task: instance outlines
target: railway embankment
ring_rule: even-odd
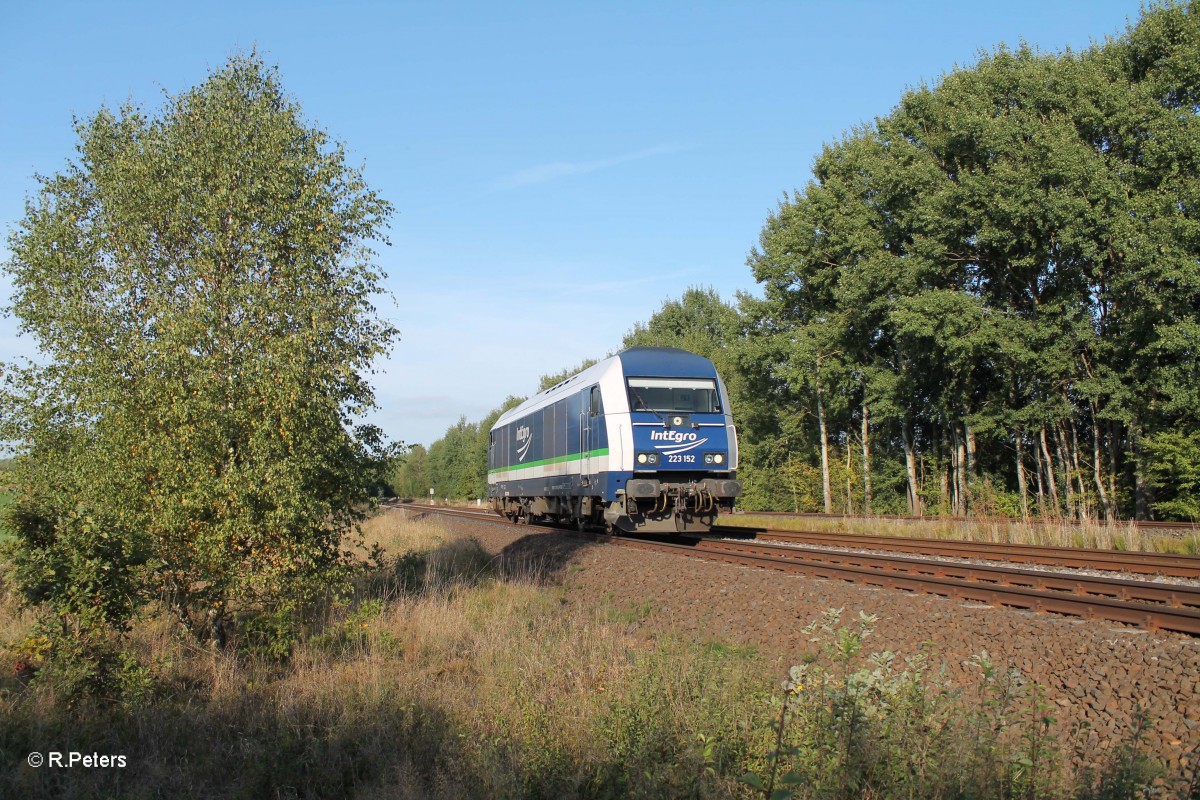
[[[583,605],[618,602],[636,610],[643,636],[677,635],[756,648],[782,678],[790,666],[814,657],[813,646],[804,628],[827,609],[842,608],[847,619],[861,612],[878,617],[865,647],[869,652],[892,652],[899,658],[921,653],[968,694],[988,690],[979,665],[988,662],[1037,698],[1068,758],[1100,757],[1134,735],[1140,735],[1147,751],[1177,776],[1195,774],[1200,753],[1200,638],[1087,620],[813,578],[639,550],[586,543],[564,534],[504,528],[468,520],[444,521],[446,525],[462,526],[494,553],[541,571],[546,579],[563,584],[570,603]]]

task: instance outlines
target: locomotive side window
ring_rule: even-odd
[[[705,413],[720,413],[721,409],[716,384],[712,379],[629,377],[628,382],[630,409],[634,411]]]
[[[593,386],[590,390],[590,414],[594,415],[598,415],[602,413],[601,402],[601,395],[599,386]]]

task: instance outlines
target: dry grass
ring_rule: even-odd
[[[0,770],[0,796],[107,797],[111,796],[250,797],[414,797],[729,796],[738,794],[732,772],[740,765],[769,681],[750,654],[729,655],[680,641],[645,641],[611,609],[580,608],[558,591],[504,570],[476,541],[453,534],[435,521],[407,523],[396,513],[371,520],[364,534],[388,554],[374,570],[364,570],[355,602],[334,612],[283,664],[200,647],[179,637],[165,614],[145,620],[136,628],[132,645],[145,662],[156,664],[153,693],[141,703],[63,709],[49,688],[6,677],[33,620],[7,606],[0,613],[0,632],[10,649],[0,651],[0,752],[7,763],[18,764],[31,749],[124,754],[130,765],[122,771],[33,770],[23,764],[7,775]],[[731,744],[705,756],[696,735],[723,732]]]
[[[367,520],[362,527],[363,538],[367,547],[379,546],[389,554],[395,556],[411,552],[425,552],[433,550],[448,541],[456,541],[465,538],[460,535],[451,533],[441,522],[442,518],[435,516],[420,520],[420,524],[415,524],[403,514],[393,513],[379,513]]]
[[[840,518],[757,516],[753,512],[722,516],[719,521],[723,525],[753,527],[760,526],[782,529],[902,537],[922,537],[935,539],[1170,553],[1200,555],[1200,534],[1193,533],[1177,535],[1145,532],[1128,522],[1111,525],[1095,522],[1072,524],[1061,522],[1011,522],[941,520],[935,519],[913,520],[862,517]]]
[[[768,770],[778,675],[752,651],[716,643],[700,644],[669,637],[649,638],[638,625],[643,615],[621,606],[583,607],[543,580],[538,563],[496,560],[476,542],[431,519],[412,523],[397,513],[371,519],[364,532],[368,542],[383,549],[374,566],[364,565],[354,602],[331,611],[284,663],[201,647],[181,638],[165,614],[140,622],[131,643],[143,662],[155,664],[151,693],[135,701],[63,708],[50,686],[27,685],[7,674],[33,619],[0,604],[0,665],[0,763],[0,797],[365,798],[756,797],[736,776]],[[24,764],[26,753],[52,751],[125,755],[125,769],[34,769]],[[964,768],[945,753],[942,771],[956,777]],[[797,743],[821,733],[795,729]],[[969,718],[970,711],[948,713],[943,721]],[[830,694],[818,706],[839,702]]]

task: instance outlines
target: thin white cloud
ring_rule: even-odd
[[[508,190],[555,180],[566,177],[599,171],[623,164],[657,156],[670,154],[683,150],[682,145],[661,145],[627,154],[600,160],[577,162],[552,162],[535,166],[516,172],[498,180],[494,185],[494,190]]]
[[[618,289],[627,289],[631,287],[672,281],[678,278],[686,278],[694,274],[686,269],[673,272],[646,276],[639,278],[624,278],[608,281],[591,283],[583,286],[572,287],[573,293],[586,292],[599,292]],[[686,286],[678,290],[681,294]]]

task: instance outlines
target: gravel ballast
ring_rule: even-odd
[[[701,641],[754,646],[781,676],[814,647],[800,630],[830,608],[844,608],[843,620],[853,620],[861,611],[878,617],[866,647],[870,652],[891,651],[902,657],[922,652],[945,664],[951,678],[965,686],[978,686],[978,672],[965,663],[985,650],[995,664],[1013,668],[1043,689],[1061,731],[1085,724],[1088,751],[1100,755],[1128,736],[1140,711],[1148,715],[1151,727],[1144,748],[1177,777],[1195,775],[1200,747],[1200,638],[1138,629],[1110,623],[989,606],[929,595],[920,595],[605,544],[595,544],[569,534],[508,527],[484,521],[443,517],[438,524],[479,540],[488,550],[502,557],[509,569],[525,569],[562,585],[570,602],[587,605],[610,603],[643,607],[650,611],[640,623],[646,636],[669,632]]]

